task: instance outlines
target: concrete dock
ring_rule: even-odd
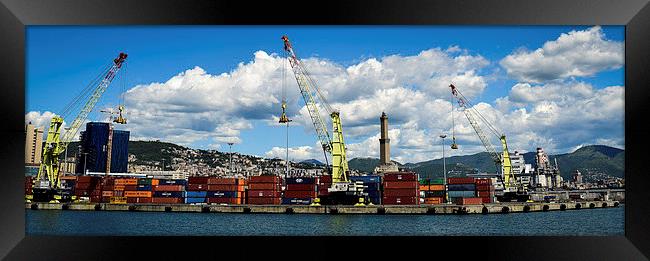
[[[475,214],[518,213],[573,210],[614,207],[618,207],[620,203],[616,201],[580,201],[578,202],[550,203],[539,202],[529,203],[499,203],[476,205],[449,205],[445,204],[435,205],[377,205],[356,207],[352,206],[318,206],[296,205],[208,205],[172,204],[120,204],[98,203],[25,203],[25,208],[35,210],[95,211],[130,211],[153,212],[188,212],[211,213],[275,213],[298,214]]]

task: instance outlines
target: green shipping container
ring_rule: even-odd
[[[137,182],[137,185],[151,185],[152,183],[152,179],[148,178],[139,178]]]

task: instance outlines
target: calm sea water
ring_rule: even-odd
[[[199,235],[213,236],[248,235],[403,235],[437,236],[458,235],[600,235],[606,236],[624,235],[624,205],[617,208],[543,212],[478,215],[350,215],[250,214],[205,213],[126,212],[108,211],[69,211],[47,210],[26,210],[26,233],[32,235],[145,236]]]

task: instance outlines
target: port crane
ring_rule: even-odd
[[[69,129],[61,135],[61,128],[64,122],[63,116],[56,115],[51,119],[44,148],[43,147],[42,159],[37,176],[35,185],[33,189],[33,197],[34,201],[66,201],[71,199],[62,191],[59,177],[60,163],[60,157],[66,150],[68,145],[72,140],[102,95],[113,80],[127,58],[127,53],[120,53],[118,57],[114,59],[110,65],[69,104],[64,109],[62,115],[72,113],[75,106],[85,100],[84,105],[71,123]],[[126,122],[120,113],[119,117],[115,120],[121,119],[121,121]]]
[[[332,185],[328,190],[329,194],[327,197],[319,198],[323,204],[363,204],[367,198],[367,193],[363,193],[363,185],[350,180],[348,162],[346,156],[346,151],[340,116],[340,112],[332,108],[312,77],[306,67],[296,55],[287,35],[280,37],[283,40],[285,53],[293,72],[302,96],[304,100],[309,114],[325,156],[326,165],[330,165],[327,161],[327,155],[331,154],[331,165]],[[331,136],[321,115],[318,104],[330,115],[333,128]],[[283,102],[283,112],[280,122],[287,118],[284,111],[287,104]]]
[[[502,179],[504,190],[504,194],[498,197],[499,201],[509,201],[513,200],[522,201],[527,201],[529,197],[525,190],[517,182],[513,172],[505,134],[501,132],[476,110],[460,91],[452,84],[449,85],[452,95],[456,99],[458,104],[489,154],[493,160],[498,169],[501,168],[502,174]],[[497,152],[487,136],[478,123],[477,119],[481,120],[491,133],[495,135],[500,140],[502,147],[502,153]],[[459,148],[455,142],[455,137],[452,137],[454,141],[452,144],[452,149]]]

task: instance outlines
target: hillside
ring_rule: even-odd
[[[562,176],[566,179],[570,178],[572,174],[576,169],[580,171],[584,174],[605,174],[617,177],[624,177],[624,150],[602,145],[591,145],[585,146],[571,153],[555,155],[549,155],[551,161],[557,158],[558,163]],[[470,173],[487,172],[495,173],[496,168],[491,158],[488,153],[483,152],[471,155],[457,156],[446,158],[446,168],[451,172],[449,176],[462,176]],[[416,163],[408,163],[401,166],[412,170],[424,177],[433,177],[442,176],[443,169],[442,158],[433,160]],[[355,158],[350,161],[350,168],[362,171],[371,172],[374,168],[379,160],[375,158]],[[523,153],[526,163],[535,165],[535,152]]]

